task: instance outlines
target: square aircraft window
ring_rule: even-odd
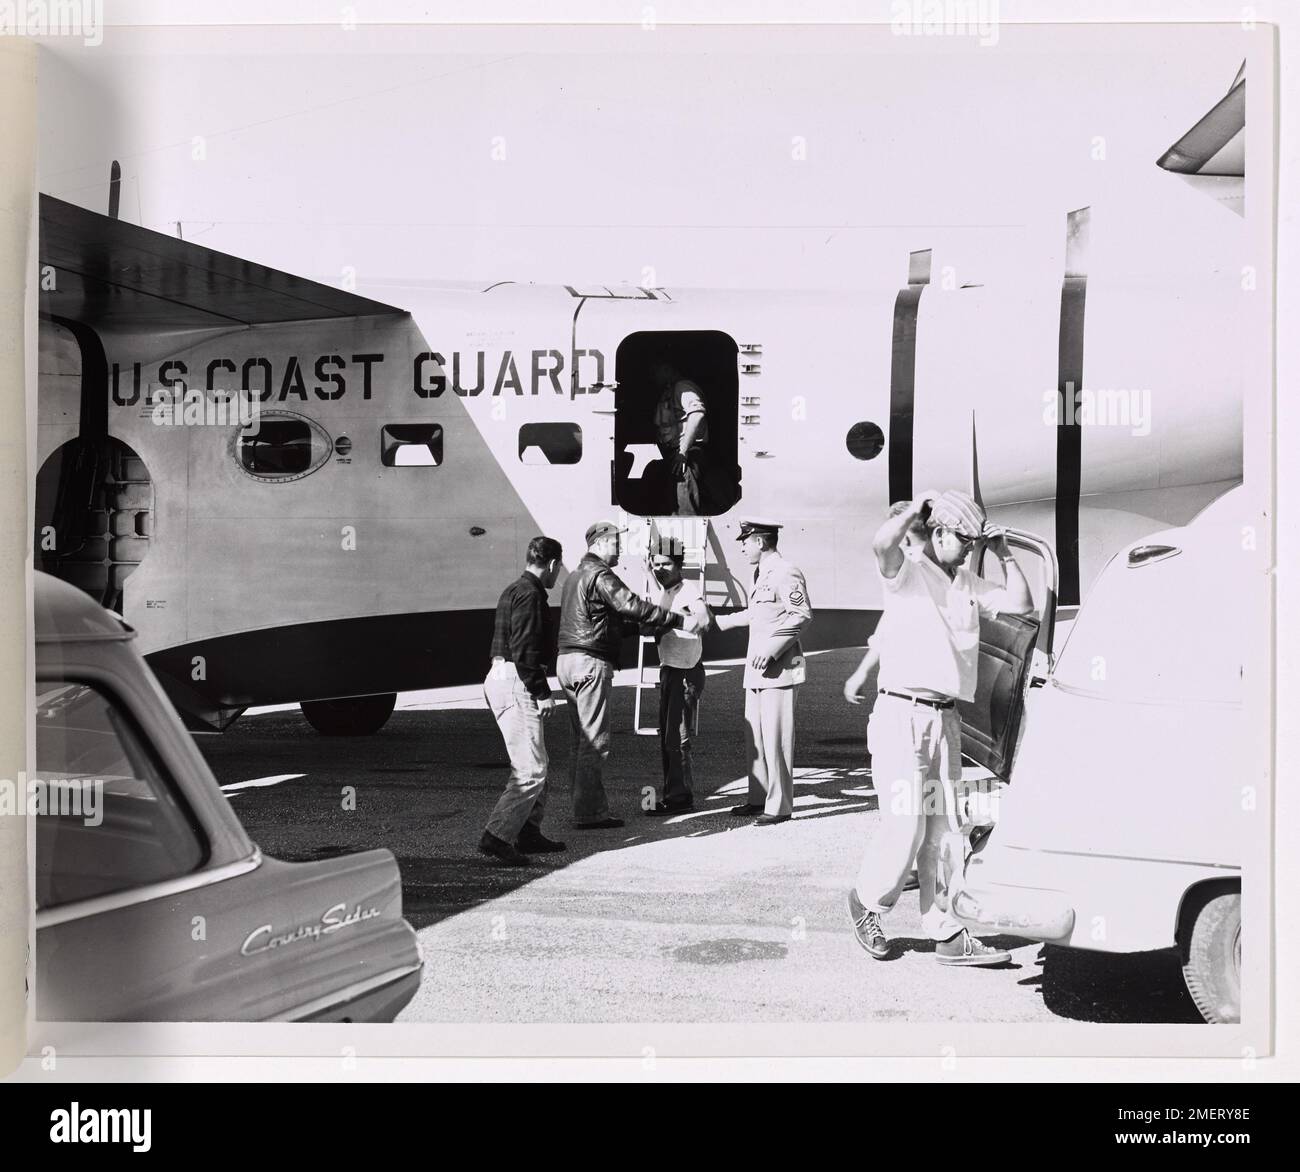
[[[443,428],[436,424],[400,424],[383,426],[381,437],[381,453],[382,465],[390,467],[439,466],[443,460]]]
[[[521,426],[519,433],[518,448],[521,463],[535,465],[575,464],[580,461],[582,452],[582,434],[580,425],[573,423],[529,423]]]

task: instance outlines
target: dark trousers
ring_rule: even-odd
[[[565,694],[574,735],[574,748],[571,767],[571,785],[574,825],[597,821],[611,817],[602,778],[603,765],[609,754],[610,738],[610,696],[614,671],[612,664],[593,656],[578,652],[561,652],[557,658],[557,678]]]
[[[693,800],[693,786],[691,748],[699,702],[705,686],[705,670],[702,662],[687,670],[661,664],[660,675],[659,734],[664,777],[662,803],[666,805],[685,804]]]
[[[688,452],[677,475],[672,478],[674,497],[673,516],[703,516],[701,481],[703,469],[703,451],[697,445]],[[661,444],[660,449],[664,460],[671,466],[677,454],[675,446]]]

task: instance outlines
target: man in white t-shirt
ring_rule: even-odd
[[[977,676],[981,614],[1029,614],[1034,606],[1026,579],[1014,560],[1001,529],[987,524],[984,511],[968,494],[954,490],[941,494],[925,493],[879,528],[872,546],[886,597],[883,618],[889,634],[880,658],[878,696],[868,725],[868,740],[881,820],[878,834],[870,842],[847,902],[859,944],[879,960],[890,951],[880,920],[895,905],[916,859],[923,930],[934,940],[937,962],[952,965],[989,965],[1007,962],[1010,954],[977,941],[952,917],[939,857],[944,835],[953,827],[953,784],[961,779],[961,732],[956,700],[973,700]],[[962,564],[980,536],[1003,565],[1006,583],[1000,587],[975,575]],[[906,533],[919,519],[928,533],[920,555],[907,558],[902,550]]]
[[[877,624],[875,632],[869,637],[865,653],[857,668],[846,681],[843,690],[844,698],[848,703],[856,705],[862,702],[869,678],[878,668],[887,630],[883,621]],[[902,547],[904,555],[910,557],[922,555],[927,535],[924,526],[918,519],[904,536]],[[900,501],[890,506],[889,515],[892,519],[911,507],[911,501]]]
[[[701,635],[683,628],[664,631],[657,638],[660,666],[659,711],[659,736],[664,777],[662,795],[644,812],[651,816],[666,816],[693,810],[692,742],[705,681]],[[659,597],[651,599],[664,610],[695,617],[706,629],[711,619],[698,582],[683,579],[684,548],[677,538],[669,538],[651,555],[651,571],[662,590]]]

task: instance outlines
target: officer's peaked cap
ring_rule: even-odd
[[[782,525],[771,521],[754,519],[741,521],[737,540],[743,540],[752,534],[762,534],[774,536],[778,535]]]

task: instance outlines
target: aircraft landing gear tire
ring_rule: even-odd
[[[316,701],[301,702],[300,707],[305,718],[316,731],[325,736],[366,736],[378,732],[388,720],[395,708],[396,693],[383,694]]]
[[[1205,1020],[1211,1023],[1238,1023],[1240,1019],[1241,916],[1239,890],[1219,894],[1205,900],[1198,909],[1184,948],[1183,975],[1189,992]]]

